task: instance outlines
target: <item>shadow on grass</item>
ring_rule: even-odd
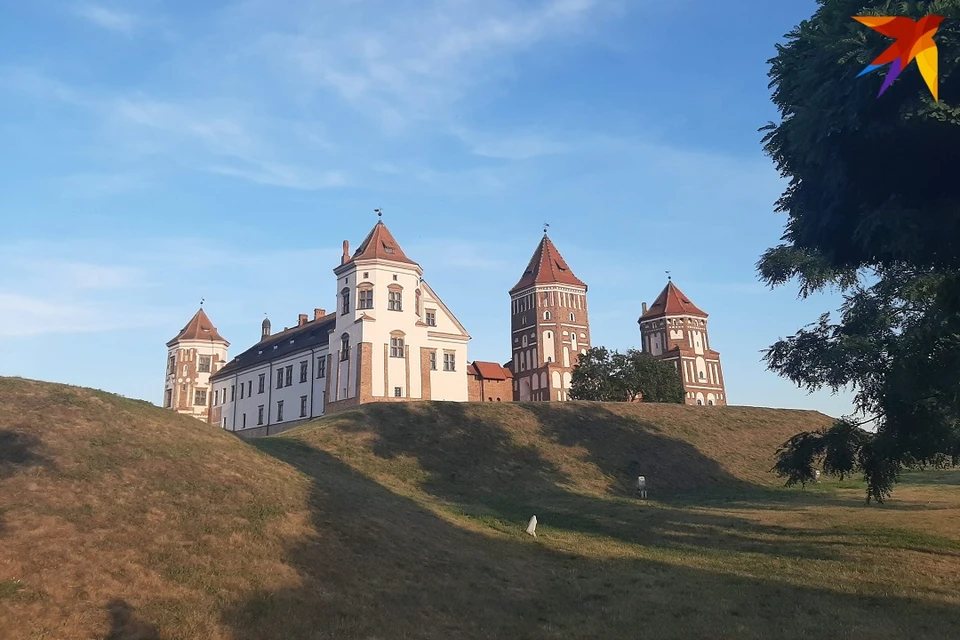
[[[679,508],[718,492],[692,493],[694,489],[717,484],[727,497],[734,490],[761,495],[765,489],[736,479],[688,443],[662,435],[655,427],[636,429],[636,423],[616,416],[598,405],[583,405],[551,415],[538,407],[541,429],[567,447],[586,446],[593,461],[607,476],[622,479],[623,486],[637,469],[661,470],[663,476],[679,478],[666,499],[655,502],[640,501],[625,490],[606,500],[569,490],[570,480],[563,471],[542,457],[535,445],[517,444],[512,434],[495,422],[468,414],[463,403],[433,403],[418,405],[369,406],[365,412],[335,422],[335,429],[375,435],[370,447],[375,455],[386,460],[412,456],[427,476],[411,479],[425,492],[445,502],[456,504],[456,511],[501,529],[527,522],[531,515],[537,515],[541,526],[582,534],[608,537],[625,543],[667,548],[696,547],[712,550],[738,550],[784,557],[829,559],[838,557],[838,552],[827,547],[789,539],[785,529],[708,511]],[[554,417],[560,426],[546,427],[541,422]]]
[[[51,466],[52,462],[41,454],[44,445],[40,439],[30,434],[0,428],[0,480],[11,476],[16,472],[29,467],[40,466]]]
[[[549,548],[550,526],[535,540],[520,533],[526,521],[515,522],[509,532],[485,534],[458,526],[408,498],[397,495],[327,453],[291,436],[257,440],[252,445],[296,468],[311,479],[310,509],[315,535],[301,539],[288,549],[287,564],[297,572],[297,585],[281,591],[262,590],[228,608],[223,616],[237,640],[331,638],[505,638],[554,639],[576,637],[636,638],[640,628],[646,638],[722,637],[799,639],[822,633],[824,628],[843,638],[948,637],[960,623],[958,609],[907,598],[865,596],[791,585],[778,581],[773,570],[769,578],[747,577],[650,560],[580,556]],[[528,478],[549,473],[543,465]],[[553,495],[547,486],[540,486],[541,495]]]
[[[902,475],[900,484],[906,486],[960,486],[960,469],[943,470],[935,469],[927,469],[929,470],[907,472]]]
[[[110,629],[104,640],[161,640],[156,627],[135,617],[133,608],[123,600],[118,599],[110,602],[107,607],[110,617]]]

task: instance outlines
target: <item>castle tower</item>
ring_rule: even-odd
[[[163,407],[176,411],[209,422],[210,392],[210,376],[226,364],[228,343],[219,333],[201,307],[174,339],[167,343],[168,352]]]
[[[672,362],[681,372],[686,393],[686,403],[692,405],[726,405],[727,401],[720,362],[720,354],[710,348],[707,330],[707,314],[694,305],[669,279],[667,285],[649,308],[643,303],[643,312],[638,321],[641,333],[642,351]]]
[[[514,401],[562,401],[568,399],[572,373],[580,354],[585,352],[591,347],[586,295],[587,285],[575,276],[545,231],[543,237],[518,283],[510,290],[511,302],[511,338],[513,359],[511,365],[514,377]]]
[[[423,278],[422,268],[405,254],[382,220],[373,227],[351,257],[348,242],[344,240],[341,264],[333,270],[337,280],[337,305],[335,324],[330,328],[325,411],[333,412],[369,402],[424,400],[466,401],[468,397],[467,373],[467,345],[470,337],[464,328]]]

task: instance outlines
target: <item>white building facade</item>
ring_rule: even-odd
[[[333,270],[336,278],[336,309],[330,313],[315,308],[313,319],[301,314],[297,326],[271,336],[269,321],[264,322],[261,341],[234,359],[212,377],[210,422],[232,431],[286,424],[374,402],[398,402],[420,400],[468,401],[467,350],[469,334],[423,278],[421,266],[407,258],[382,220],[374,227],[351,257],[346,240],[340,265]]]

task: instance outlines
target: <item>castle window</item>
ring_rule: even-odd
[[[426,324],[429,326],[436,326],[436,312],[433,310],[426,310]]]
[[[325,365],[326,359],[322,356],[317,358],[317,378],[319,379],[325,377]]]
[[[247,395],[248,397],[252,396],[252,381],[251,379],[248,383]]]
[[[526,347],[528,344],[528,339],[526,335],[524,335],[522,336],[521,345],[522,347]]]
[[[388,292],[388,310],[398,311],[402,311],[402,291],[396,290],[392,290]]]
[[[240,399],[243,399],[244,397],[245,385],[241,382],[239,386],[240,392]]]
[[[347,314],[350,310],[350,292],[348,288],[344,288],[341,292],[342,302],[342,314]]]
[[[394,397],[402,397],[403,393],[402,388],[400,387],[395,387],[394,390]]]
[[[306,360],[300,362],[300,383],[304,383],[307,382],[308,376],[308,366],[309,362]]]
[[[398,277],[395,273],[393,276],[393,281],[397,281],[398,279]]]
[[[289,365],[285,367],[285,386],[291,386],[293,378],[293,365]]]
[[[709,406],[713,406],[714,405],[714,401],[713,400],[709,400],[708,403]]]
[[[698,373],[700,380],[705,379],[706,376],[704,371],[699,371],[699,375]]]
[[[245,429],[246,427],[246,413],[243,413],[242,416],[242,429]]]
[[[235,385],[231,385],[230,390],[231,388],[230,399],[231,402],[235,401]]]
[[[277,370],[276,385],[277,390],[283,388],[283,369],[281,368]]]
[[[195,393],[194,404],[197,406],[205,406],[207,403],[207,390],[196,390]]]
[[[552,316],[551,315],[550,311],[545,311],[543,314],[543,319],[546,320],[550,320]]]
[[[444,353],[444,371],[455,371],[455,353]]]
[[[390,342],[390,357],[400,358],[404,357],[404,339],[401,337],[391,337]]]
[[[263,425],[264,411],[264,405],[259,405],[258,408],[258,425]]]
[[[429,356],[430,370],[437,370],[437,356],[436,352],[430,352]]]
[[[267,374],[260,374],[259,376],[258,387],[258,394],[260,394],[264,393],[265,379],[265,375]]]
[[[358,309],[373,309],[374,306],[373,301],[373,291],[372,287],[367,286],[358,290]]]
[[[349,334],[344,333],[341,338],[341,361],[345,361],[349,359],[349,352],[350,348],[349,339]]]
[[[369,272],[363,272],[363,277],[364,279],[368,279],[369,277]]]
[[[171,354],[168,358],[167,374],[172,376],[175,372],[175,356]]]
[[[575,321],[575,314],[572,312],[571,311],[569,318],[570,316],[570,321],[573,322]]]
[[[279,422],[283,420],[283,407],[284,401],[280,399],[277,403],[277,421]]]
[[[308,396],[305,395],[300,397],[300,417],[306,417],[307,413],[307,402]]]

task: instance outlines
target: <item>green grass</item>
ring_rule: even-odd
[[[889,503],[867,507],[859,479],[785,490],[769,471],[776,446],[797,430],[816,428],[830,419],[814,412],[645,405],[389,404],[340,414],[274,437],[246,442],[189,418],[101,392],[0,377],[0,633],[1,638],[201,638],[247,640],[266,638],[806,638],[824,634],[851,639],[952,638],[960,626],[960,474],[946,470],[906,474]],[[637,500],[631,484],[640,473],[650,480],[650,500]],[[536,539],[522,533],[534,512],[540,521]]]

